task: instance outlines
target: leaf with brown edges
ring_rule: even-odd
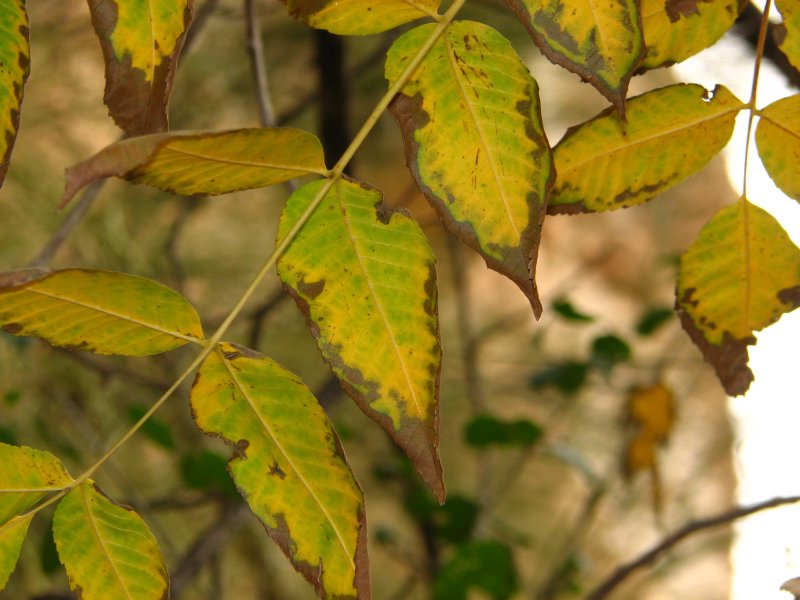
[[[9,166],[11,154],[17,134],[24,87],[30,68],[30,56],[28,22],[24,0],[4,0],[0,4],[0,65],[0,187],[3,182]]]

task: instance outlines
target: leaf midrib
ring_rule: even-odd
[[[252,167],[264,169],[269,169],[324,175],[326,171],[311,168],[293,165],[292,166],[266,162],[256,162],[233,159],[224,159],[219,157],[198,152],[175,147],[167,143],[157,153],[169,151],[206,161],[216,163],[226,164],[235,166]]]

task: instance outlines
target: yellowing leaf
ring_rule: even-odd
[[[424,17],[437,18],[441,0],[346,0],[283,0],[292,16],[301,20],[312,27],[327,30],[333,33],[343,35],[364,35],[378,33]]]
[[[3,182],[9,165],[11,154],[18,129],[20,111],[23,95],[23,89],[29,72],[30,56],[28,33],[28,21],[24,0],[1,0],[0,5],[0,66],[0,186]]]
[[[0,274],[0,328],[15,335],[40,337],[57,346],[94,352],[98,354],[143,356],[164,352],[204,338],[197,311],[180,294],[154,281],[121,273],[72,269],[51,272],[43,269],[29,269]]]
[[[800,4],[795,0],[776,0],[775,4],[782,16],[783,22],[775,27],[775,40],[779,48],[786,55],[790,62],[796,69],[800,69]]]
[[[94,180],[111,176],[117,176],[133,182],[151,185],[180,195],[214,195],[271,185],[309,174],[326,174],[321,144],[316,136],[302,130],[290,128],[263,128],[211,133],[158,134],[127,139],[110,145],[92,157],[68,169],[65,193],[61,202],[62,207],[83,187]]]
[[[560,65],[577,74],[590,83],[615,105],[620,114],[625,114],[625,98],[630,78],[644,54],[644,47],[639,10],[637,0],[505,0],[507,4],[513,9],[541,51],[551,62]]]
[[[0,591],[4,588],[17,563],[23,542],[29,525],[33,517],[33,513],[28,515],[17,516],[0,525]]]
[[[674,400],[671,390],[663,384],[657,384],[649,387],[636,389],[630,395],[628,399],[628,416],[631,422],[635,424],[640,431],[644,432],[656,442],[663,442],[667,440],[671,432],[674,421]]]
[[[717,86],[711,95],[700,85],[677,84],[652,91],[628,101],[627,124],[611,109],[604,111],[593,119],[569,130],[554,150],[557,178],[548,206],[549,214],[596,212],[624,208],[645,202],[703,168],[726,144],[732,133],[736,116],[743,104],[723,86]]]
[[[745,6],[738,0],[642,0],[641,5],[642,24],[646,49],[646,54],[639,68],[651,69],[670,65],[681,61],[714,44],[732,26],[740,12],[740,5]]]
[[[70,587],[81,600],[163,600],[168,597],[168,576],[157,541],[140,516],[131,509],[113,502],[91,481],[87,481],[71,491],[59,502],[53,518],[53,533],[60,560],[66,568]]]
[[[537,317],[541,314],[541,304],[533,281],[546,197],[553,175],[552,156],[542,128],[537,85],[509,42],[491,28],[475,22],[455,22],[447,30],[389,108],[403,133],[407,163],[418,185],[428,198],[449,231],[481,254],[489,267],[511,278],[528,297]],[[390,82],[395,80],[432,32],[433,24],[411,30],[395,42],[387,56],[386,77]]]
[[[681,258],[676,297],[682,324],[692,339],[715,370],[728,395],[743,395],[754,377],[748,367],[747,346],[756,343],[752,333],[763,329],[800,304],[800,252],[774,218],[762,209],[744,200],[720,210],[703,229],[694,243]]]
[[[49,493],[66,488],[72,481],[60,460],[48,452],[36,450],[26,447],[18,447],[0,443],[0,524],[5,523],[15,516],[29,509]]]
[[[761,111],[756,133],[756,140],[759,154],[768,173],[778,187],[789,196],[800,201],[800,134],[800,94],[778,100]]]
[[[217,352],[210,355],[201,366],[191,392],[192,411],[198,426],[207,434],[221,437],[236,448],[229,469],[238,488],[269,533],[300,573],[304,575],[322,598],[369,598],[369,583],[366,530],[363,495],[352,474],[332,425],[312,394],[298,378],[268,358],[234,344],[221,344]]]
[[[100,41],[105,63],[106,90],[104,100],[115,123],[131,136],[162,131],[168,129],[167,106],[178,59],[191,18],[193,0],[148,1],[132,0],[89,0],[92,23]]]
[[[435,260],[422,231],[412,219],[401,213],[385,214],[380,191],[358,182],[338,181],[278,261],[278,274],[304,313],[323,356],[357,405],[386,429],[411,458],[423,479],[443,502],[445,492],[438,450],[438,399],[441,350],[439,346]],[[317,181],[303,187],[290,196],[279,224],[278,238],[282,240],[325,182]]]

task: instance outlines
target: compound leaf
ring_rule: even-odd
[[[135,183],[144,183],[179,195],[214,195],[271,185],[309,174],[326,174],[321,142],[313,134],[294,128],[260,128],[221,132],[157,134],[124,140],[110,145],[92,157],[67,169],[65,192],[61,202],[62,207],[83,187],[94,180],[112,176],[120,177]]]
[[[0,591],[4,588],[7,583],[10,576],[13,572],[19,557],[22,545],[30,523],[34,515],[32,514],[13,517],[0,525]]]
[[[90,479],[76,487],[59,501],[53,520],[53,533],[59,557],[67,572],[70,588],[83,600],[163,600],[168,597],[169,582],[166,568],[157,541],[141,517],[130,508],[116,503],[106,496]]]
[[[172,289],[150,280],[122,273],[76,269],[53,271],[42,269],[28,269],[0,274],[0,328],[15,335],[39,337],[56,346],[110,355],[144,356],[164,352],[204,338],[197,312],[186,299]]]
[[[339,35],[363,35],[379,33],[415,20],[426,17],[437,18],[437,12],[442,0],[379,0],[338,0],[334,2],[327,0],[283,0],[292,16],[315,28],[324,29]]]
[[[775,40],[778,46],[788,58],[790,62],[796,69],[800,69],[800,5],[794,0],[776,0],[776,6],[782,15],[783,21],[775,27]]]
[[[684,328],[715,370],[726,392],[731,396],[744,394],[754,377],[748,366],[747,346],[756,343],[752,333],[763,329],[800,304],[800,252],[774,218],[762,209],[743,199],[719,211],[702,230],[694,243],[681,258],[677,288],[677,309]]]
[[[514,10],[540,50],[552,62],[562,66],[589,82],[614,104],[621,116],[625,114],[625,98],[630,78],[640,62],[645,50],[638,4],[637,0],[505,0],[507,4]]]
[[[772,103],[761,111],[756,133],[756,141],[760,157],[768,173],[778,187],[786,194],[796,200],[800,201],[800,172],[797,167],[800,162],[800,93]]]
[[[400,212],[386,214],[381,206],[382,192],[365,184],[346,180],[337,182],[279,260],[278,274],[304,314],[325,360],[361,409],[385,428],[411,458],[421,476],[443,502],[445,492],[438,450],[438,402],[441,349],[439,345],[435,259],[422,231],[415,221]],[[278,239],[283,238],[325,183],[319,180],[301,188],[289,198],[279,224]]]
[[[193,0],[175,0],[143,3],[139,0],[89,0],[92,23],[99,38],[104,58],[106,84],[104,100],[115,123],[129,135],[134,136],[162,131],[168,128],[167,106],[178,59],[191,18]]]
[[[352,474],[332,425],[308,388],[295,376],[268,358],[234,344],[221,344],[216,352],[210,355],[201,366],[191,392],[192,411],[198,425],[205,433],[221,437],[237,449],[229,464],[229,469],[238,488],[269,533],[300,573],[305,576],[322,598],[369,598],[369,582],[363,495]]]
[[[11,154],[18,130],[20,110],[23,97],[23,89],[29,73],[30,59],[28,28],[28,20],[24,0],[4,0],[0,5],[0,24],[3,34],[0,38],[0,187],[3,182],[9,166]]]
[[[698,84],[678,84],[658,89],[629,100],[627,124],[610,108],[591,120],[569,130],[556,147],[554,152],[557,178],[548,206],[549,214],[566,214],[603,211],[624,208],[645,202],[703,168],[726,144],[732,133],[736,116],[743,105],[726,87],[717,86],[712,94]]]
[[[737,0],[642,0],[641,11],[646,53],[639,68],[644,69],[652,69],[671,65],[682,61],[715,43],[730,29],[740,12],[740,6],[745,6]]]
[[[533,279],[547,194],[553,176],[552,157],[542,126],[537,84],[509,42],[493,29],[475,22],[454,22],[434,46],[425,60],[390,106],[390,110],[402,130],[407,163],[418,185],[428,198],[449,231],[481,254],[489,267],[510,278],[525,292],[538,318],[542,309]],[[410,31],[395,42],[387,55],[386,76],[390,83],[397,78],[431,33],[434,25],[425,25]]]

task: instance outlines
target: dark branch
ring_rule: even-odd
[[[774,65],[786,78],[789,84],[800,89],[800,74],[788,60],[784,54],[778,47],[775,41],[775,24],[768,23],[766,43],[764,49],[764,58]],[[758,42],[760,24],[763,15],[754,5],[749,2],[738,19],[732,31],[746,42],[755,50]]]

